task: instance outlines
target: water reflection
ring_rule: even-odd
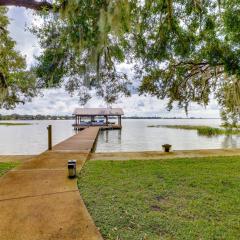
[[[121,144],[121,139],[122,135],[121,134],[122,130],[120,129],[121,130],[117,130],[118,134],[118,144]]]
[[[124,120],[122,130],[108,130],[100,132],[96,148],[97,152],[131,151],[161,151],[161,145],[167,143],[172,145],[174,150],[208,149],[221,148],[236,148],[240,147],[240,136],[235,135],[233,136],[227,136],[223,135],[211,137],[207,136],[199,135],[196,130],[189,130],[165,128],[149,128],[146,126],[153,124],[167,124],[165,125],[173,124],[205,125],[216,127],[220,126],[220,120],[216,119],[206,120],[208,119],[194,120],[188,120],[184,119],[172,120]]]
[[[20,121],[30,123],[33,125],[19,126],[8,126],[0,125],[0,155],[27,154],[38,154],[46,150],[48,146],[47,126],[51,124],[52,126],[53,145],[54,145],[73,135],[74,133],[72,126],[73,122],[72,120],[44,120],[40,121]]]
[[[122,130],[111,130],[101,131],[97,142],[96,151],[101,152],[128,151],[161,151],[162,149],[161,145],[168,143],[172,145],[174,150],[193,149],[235,148],[240,148],[240,135],[209,137],[199,136],[196,130],[188,130],[164,128],[149,128],[148,125],[164,125],[177,124],[181,125],[185,124],[192,125],[206,125],[216,127],[220,125],[220,120],[216,119],[209,120],[205,119],[195,120],[197,119],[184,119],[136,120],[122,120],[123,127]],[[53,145],[73,135],[74,133],[72,126],[73,122],[72,120],[63,120],[55,121],[51,120],[49,121],[32,121],[33,125],[23,126],[14,126],[8,127],[4,126],[0,126],[0,154],[37,154],[46,150],[47,148],[47,132],[46,128],[49,124],[53,125]]]
[[[116,142],[117,144],[121,144],[122,133],[121,135],[122,130],[120,129],[116,129],[114,130],[104,130],[100,131],[98,139],[98,141],[106,143],[111,143]]]
[[[237,144],[240,142],[240,136],[236,135],[226,135],[223,140],[222,143],[222,148],[236,148],[240,145]]]
[[[109,131],[107,129],[105,132],[106,134],[105,135],[106,143],[110,142],[108,141],[109,139]]]

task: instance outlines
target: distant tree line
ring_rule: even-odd
[[[73,119],[73,116],[66,115],[62,116],[52,115],[39,115],[41,114],[35,115],[22,115],[18,114],[6,115],[1,115],[0,113],[0,120],[69,120]]]
[[[146,117],[136,116],[133,116],[129,117],[123,117],[123,119],[219,119],[217,118],[210,118],[194,117],[174,117],[176,116],[168,117]]]
[[[5,115],[1,115],[0,113],[0,120],[70,120],[74,119],[74,116],[68,115],[40,115],[42,114],[34,115],[23,115],[17,114]],[[200,117],[199,118],[195,117],[178,117],[174,116],[170,117],[164,117],[150,116],[146,117],[140,116],[124,116],[123,119],[204,119]],[[110,119],[114,119],[116,117],[109,117]],[[214,118],[210,118],[208,119],[212,119]]]

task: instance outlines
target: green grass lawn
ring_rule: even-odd
[[[97,226],[99,227],[104,239],[133,240],[177,239],[181,240],[186,239],[192,240],[199,239],[207,240],[208,239],[240,239],[240,157],[213,157],[207,158],[139,161],[88,161],[81,173],[78,180],[78,184],[80,191],[85,203]]]
[[[10,162],[4,163],[6,162],[2,163],[0,161],[0,177],[8,171],[13,168],[17,166],[19,164],[17,163]]]

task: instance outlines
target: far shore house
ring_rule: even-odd
[[[102,129],[120,129],[122,128],[121,119],[123,114],[124,116],[123,110],[120,108],[76,108],[73,114],[75,118],[75,122],[73,126],[75,130],[81,130],[86,128],[90,126],[98,126]]]

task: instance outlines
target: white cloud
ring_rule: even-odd
[[[40,52],[40,48],[36,37],[27,29],[32,26],[30,25],[36,22],[36,17],[31,10],[26,10],[22,8],[11,7],[8,12],[8,15],[10,19],[9,31],[11,36],[17,43],[16,49],[26,56],[27,63],[29,67],[34,61],[34,55],[38,55]]]
[[[9,111],[2,111],[3,114],[9,114],[13,113],[24,114],[32,114],[34,115],[39,114],[62,115],[71,115],[74,109],[79,106],[78,101],[78,96],[71,97],[62,89],[52,89],[44,91],[44,96],[35,98],[34,97],[33,101],[24,105],[19,105],[16,109]],[[166,109],[167,101],[158,100],[157,98],[153,97],[138,96],[137,94],[133,94],[132,96],[128,98],[124,97],[117,101],[112,107],[122,107],[124,110],[125,116],[142,116],[177,117],[186,117],[184,110],[179,110],[176,106],[170,113]],[[200,107],[195,104],[192,104],[189,113],[189,117],[219,117],[218,110],[214,104],[210,104],[210,106],[205,109]],[[94,97],[84,107],[107,107],[106,103],[101,99]]]

